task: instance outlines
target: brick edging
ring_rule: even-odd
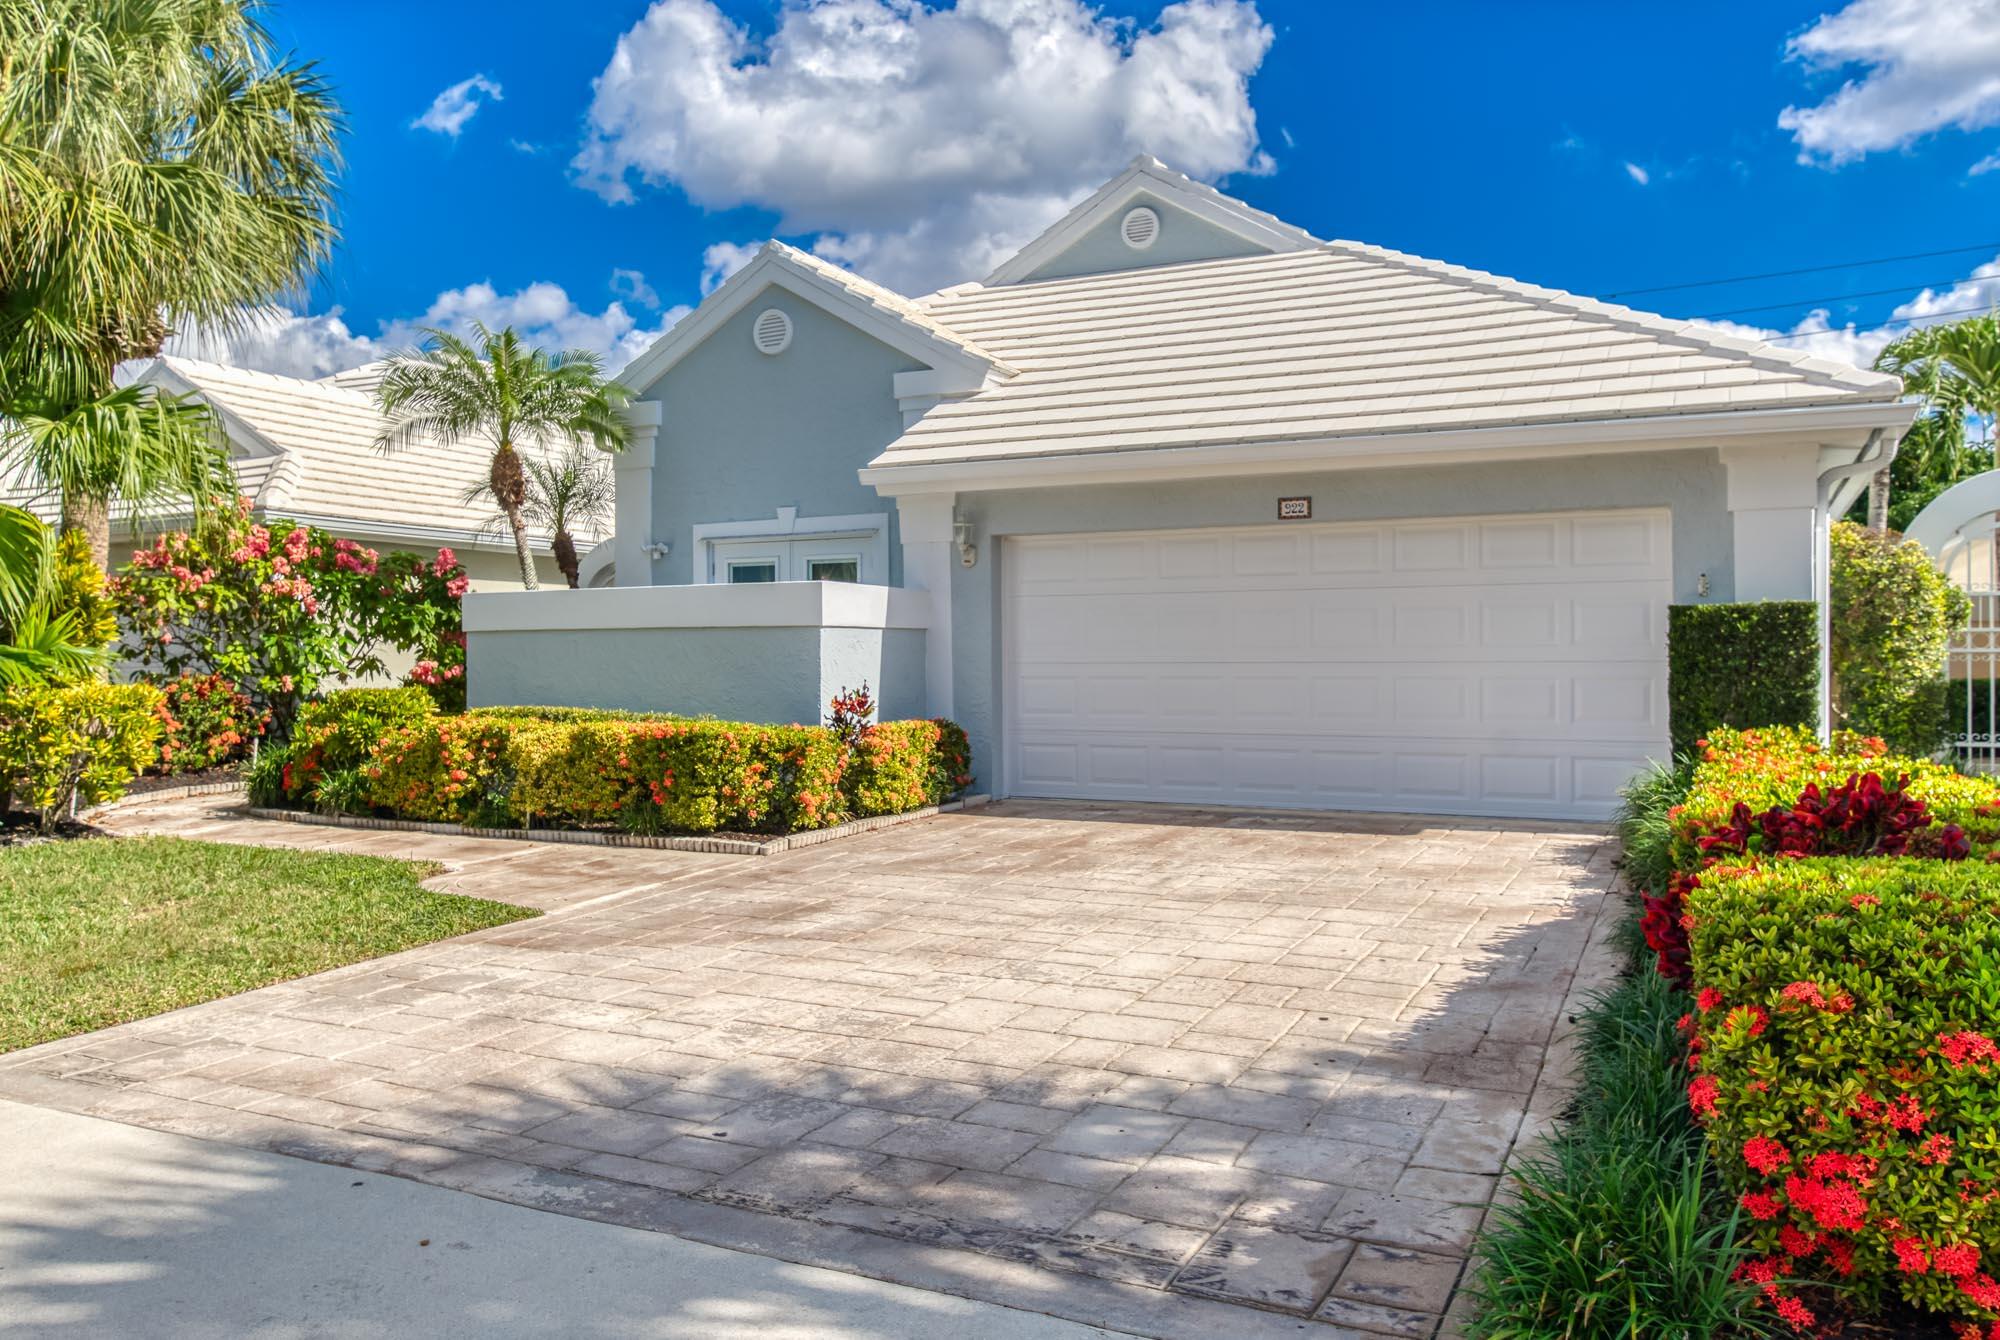
[[[420,832],[444,836],[757,856],[773,855],[940,814],[984,806],[992,797],[977,794],[901,813],[867,817],[827,828],[777,836],[765,841],[701,836],[659,836],[562,829],[506,829],[476,828],[458,824],[319,813],[252,806],[247,811],[255,818],[311,825],[386,831]]]
[[[157,802],[182,799],[209,794],[246,793],[246,785],[241,781],[219,781],[156,789],[120,797],[92,807],[78,817],[88,820],[98,816],[111,814]]]

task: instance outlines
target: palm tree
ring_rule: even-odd
[[[539,589],[528,538],[530,480],[517,444],[529,439],[556,440],[610,451],[623,450],[630,434],[622,413],[630,391],[605,377],[597,354],[575,350],[552,355],[523,342],[511,326],[494,333],[475,321],[472,342],[437,328],[427,330],[424,349],[392,359],[376,390],[377,401],[390,424],[377,439],[378,448],[388,452],[427,439],[452,444],[474,437],[492,443],[486,488],[503,513],[512,534],[524,587]]]
[[[53,615],[49,607],[54,554],[54,536],[36,516],[17,507],[0,504],[0,688],[88,673],[103,660],[103,649],[79,645],[77,617],[72,610]]]
[[[551,534],[551,551],[571,590],[579,588],[580,560],[572,530],[579,526],[599,527],[615,505],[614,475],[604,455],[574,442],[552,457],[523,456],[527,485],[526,516],[531,523]],[[491,482],[481,482],[463,495],[468,503],[492,498]],[[505,513],[494,516],[492,524],[506,526]]]
[[[178,486],[205,468],[192,458],[210,446],[189,433],[154,438],[94,440],[91,433],[160,425],[111,403],[119,363],[156,354],[175,323],[191,322],[226,328],[247,319],[247,310],[290,292],[326,259],[335,237],[331,204],[340,116],[326,85],[312,67],[278,59],[248,0],[0,0],[0,416],[30,415],[90,429],[42,439],[87,453],[90,463],[58,470],[66,529],[83,530],[100,565],[107,559],[111,488]],[[120,451],[146,456],[150,466],[101,468]],[[170,448],[184,453],[172,468],[158,468]]]
[[[1952,323],[1914,329],[1885,347],[1875,362],[1876,369],[1901,376],[1907,392],[1922,398],[1928,411],[1912,428],[1901,451],[1916,451],[1920,456],[1910,464],[1921,469],[1921,477],[1942,487],[1966,476],[1975,460],[1990,459],[2000,412],[2000,315],[1988,314]],[[1879,530],[1887,526],[1889,505],[1889,471],[1878,474],[1870,497],[1869,526]],[[1980,429],[1979,440],[1968,442],[1968,425]]]

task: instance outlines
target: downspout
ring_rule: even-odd
[[[1819,475],[1814,518],[1814,544],[1813,571],[1819,640],[1819,712],[1818,735],[1822,744],[1831,742],[1830,576],[1830,507],[1840,485],[1860,474],[1872,475],[1892,463],[1901,439],[1886,441],[1884,428],[1875,428],[1856,460],[1830,468]]]

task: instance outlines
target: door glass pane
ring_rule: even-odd
[[[777,580],[776,562],[771,560],[730,561],[727,573],[729,583],[771,583]]]
[[[858,582],[858,560],[853,558],[811,559],[808,564],[808,580],[844,582]]]

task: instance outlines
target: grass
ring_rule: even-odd
[[[419,885],[437,866],[375,857],[234,846],[170,838],[134,838],[44,843],[0,851],[0,1053],[278,982],[534,915],[530,909],[425,890]]]
[[[1636,906],[1620,932],[1628,970],[1616,986],[1594,999],[1579,1017],[1579,1097],[1543,1152],[1516,1168],[1513,1201],[1495,1210],[1479,1244],[1480,1265],[1472,1286],[1478,1305],[1468,1331],[1480,1340],[1641,1340],[1767,1335],[1775,1319],[1750,1289],[1729,1279],[1742,1254],[1736,1246],[1737,1212],[1709,1166],[1703,1136],[1687,1108],[1685,1043],[1676,1026],[1690,1001],[1654,970],[1637,927]],[[1665,859],[1663,811],[1687,790],[1686,769],[1658,771],[1633,784],[1620,828],[1627,845],[1627,873],[1639,882]]]

